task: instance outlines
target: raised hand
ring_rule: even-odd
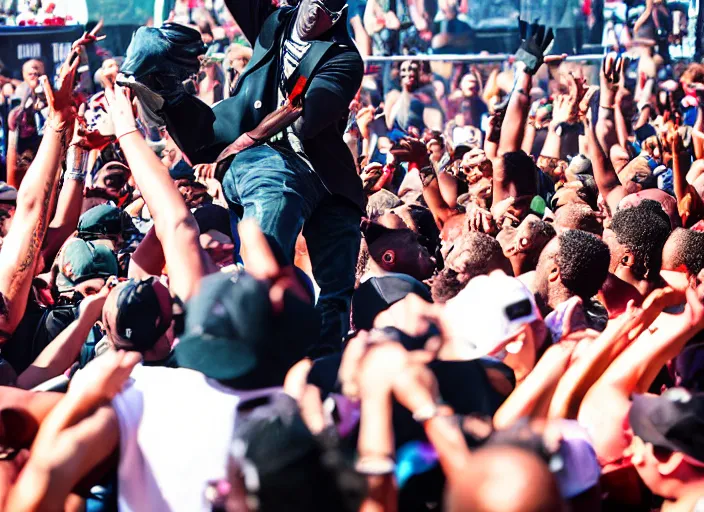
[[[98,35],[103,26],[103,19],[99,20],[99,21],[91,32],[84,32],[81,38],[75,41],[72,45],[72,49],[76,49],[82,46],[86,46],[105,39],[107,37],[104,35]]]
[[[427,147],[422,141],[417,138],[413,138],[407,137],[402,140],[390,150],[396,161],[413,163],[422,168],[430,165],[430,162]]]
[[[115,136],[118,140],[123,136],[137,130],[135,117],[132,103],[128,98],[122,86],[116,85],[112,88],[105,89],[105,95],[108,105],[107,109],[112,119],[115,130]]]
[[[45,91],[49,110],[49,114],[47,123],[56,131],[61,132],[67,129],[75,116],[76,109],[73,91],[75,86],[76,74],[80,62],[77,58],[72,60],[73,51],[67,58],[61,67],[59,74],[58,85],[58,89],[54,90],[48,78],[45,76],[40,77],[40,82]],[[76,51],[79,55],[82,50],[79,46]]]
[[[77,396],[93,406],[97,406],[113,399],[122,389],[132,370],[141,360],[141,354],[136,352],[116,351],[108,351],[89,363],[85,368],[76,373],[70,384],[68,395]]]
[[[524,67],[525,72],[531,75],[535,74],[542,65],[545,60],[545,54],[550,46],[554,38],[553,29],[546,29],[546,27],[537,23],[537,21],[529,25],[525,20],[519,20],[519,27],[522,43],[515,55],[516,61],[521,63]]]

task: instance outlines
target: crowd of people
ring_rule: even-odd
[[[106,56],[97,72],[79,72],[102,39],[100,25],[74,43],[53,84],[39,59],[25,62],[21,81],[3,80],[2,96],[20,101],[6,103],[3,155],[7,178],[0,188],[0,509],[11,511],[459,511],[697,511],[704,502],[704,64],[670,62],[664,41],[638,36],[596,65],[577,64],[553,53],[553,29],[519,21],[520,45],[508,64],[436,68],[414,59],[380,67],[365,65],[346,25],[356,12],[343,0],[302,0],[296,7],[240,0],[226,3],[241,36],[235,43],[211,24],[178,19],[136,31],[124,57]]]

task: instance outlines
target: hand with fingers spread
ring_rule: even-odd
[[[58,132],[63,132],[68,131],[75,117],[76,109],[74,95],[74,91],[76,79],[76,74],[80,61],[76,58],[72,60],[73,51],[67,58],[61,67],[58,80],[58,87],[55,91],[48,78],[45,76],[40,77],[41,84],[45,91],[49,110],[47,124],[53,129]],[[75,51],[80,54],[82,50],[79,46]]]
[[[613,52],[605,56],[602,63],[600,77],[600,106],[604,108],[612,108],[616,100],[616,95],[623,81],[622,74],[626,74],[624,66],[628,67],[628,57],[623,57]]]
[[[533,75],[536,73],[546,59],[545,54],[550,46],[554,38],[553,29],[546,29],[546,27],[537,23],[537,21],[529,25],[525,20],[519,20],[519,29],[522,42],[515,56],[517,62],[522,64],[526,73]]]
[[[98,35],[103,26],[103,19],[100,19],[93,29],[89,32],[85,32],[81,37],[72,44],[73,51],[79,47],[86,46],[103,40],[107,37],[104,35]]]

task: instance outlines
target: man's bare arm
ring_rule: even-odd
[[[31,284],[48,225],[50,204],[55,187],[66,132],[70,129],[74,114],[71,103],[73,83],[78,63],[77,58],[63,75],[63,84],[61,89],[50,95],[52,101],[50,118],[46,125],[45,132],[36,157],[29,169],[18,192],[16,218],[3,242],[3,248],[0,252],[0,335],[0,341],[5,341],[11,336],[24,314]],[[51,88],[47,79],[43,77],[43,85],[48,92]]]
[[[205,257],[199,243],[199,230],[196,222],[164,165],[148,145],[136,127],[132,106],[120,86],[116,86],[114,91],[106,91],[110,104],[109,108],[115,121],[117,137],[131,170],[136,183],[153,217],[155,231],[163,249],[166,263],[169,270],[169,284],[174,293],[182,300],[188,300],[197,290],[201,279],[206,274],[204,261]]]

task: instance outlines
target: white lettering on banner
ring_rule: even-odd
[[[58,42],[56,43],[52,43],[53,59],[55,63],[62,63],[66,58],[71,50],[71,43],[67,42]]]
[[[18,60],[22,60],[36,58],[41,58],[41,43],[28,43],[18,45],[17,50],[17,56]]]

